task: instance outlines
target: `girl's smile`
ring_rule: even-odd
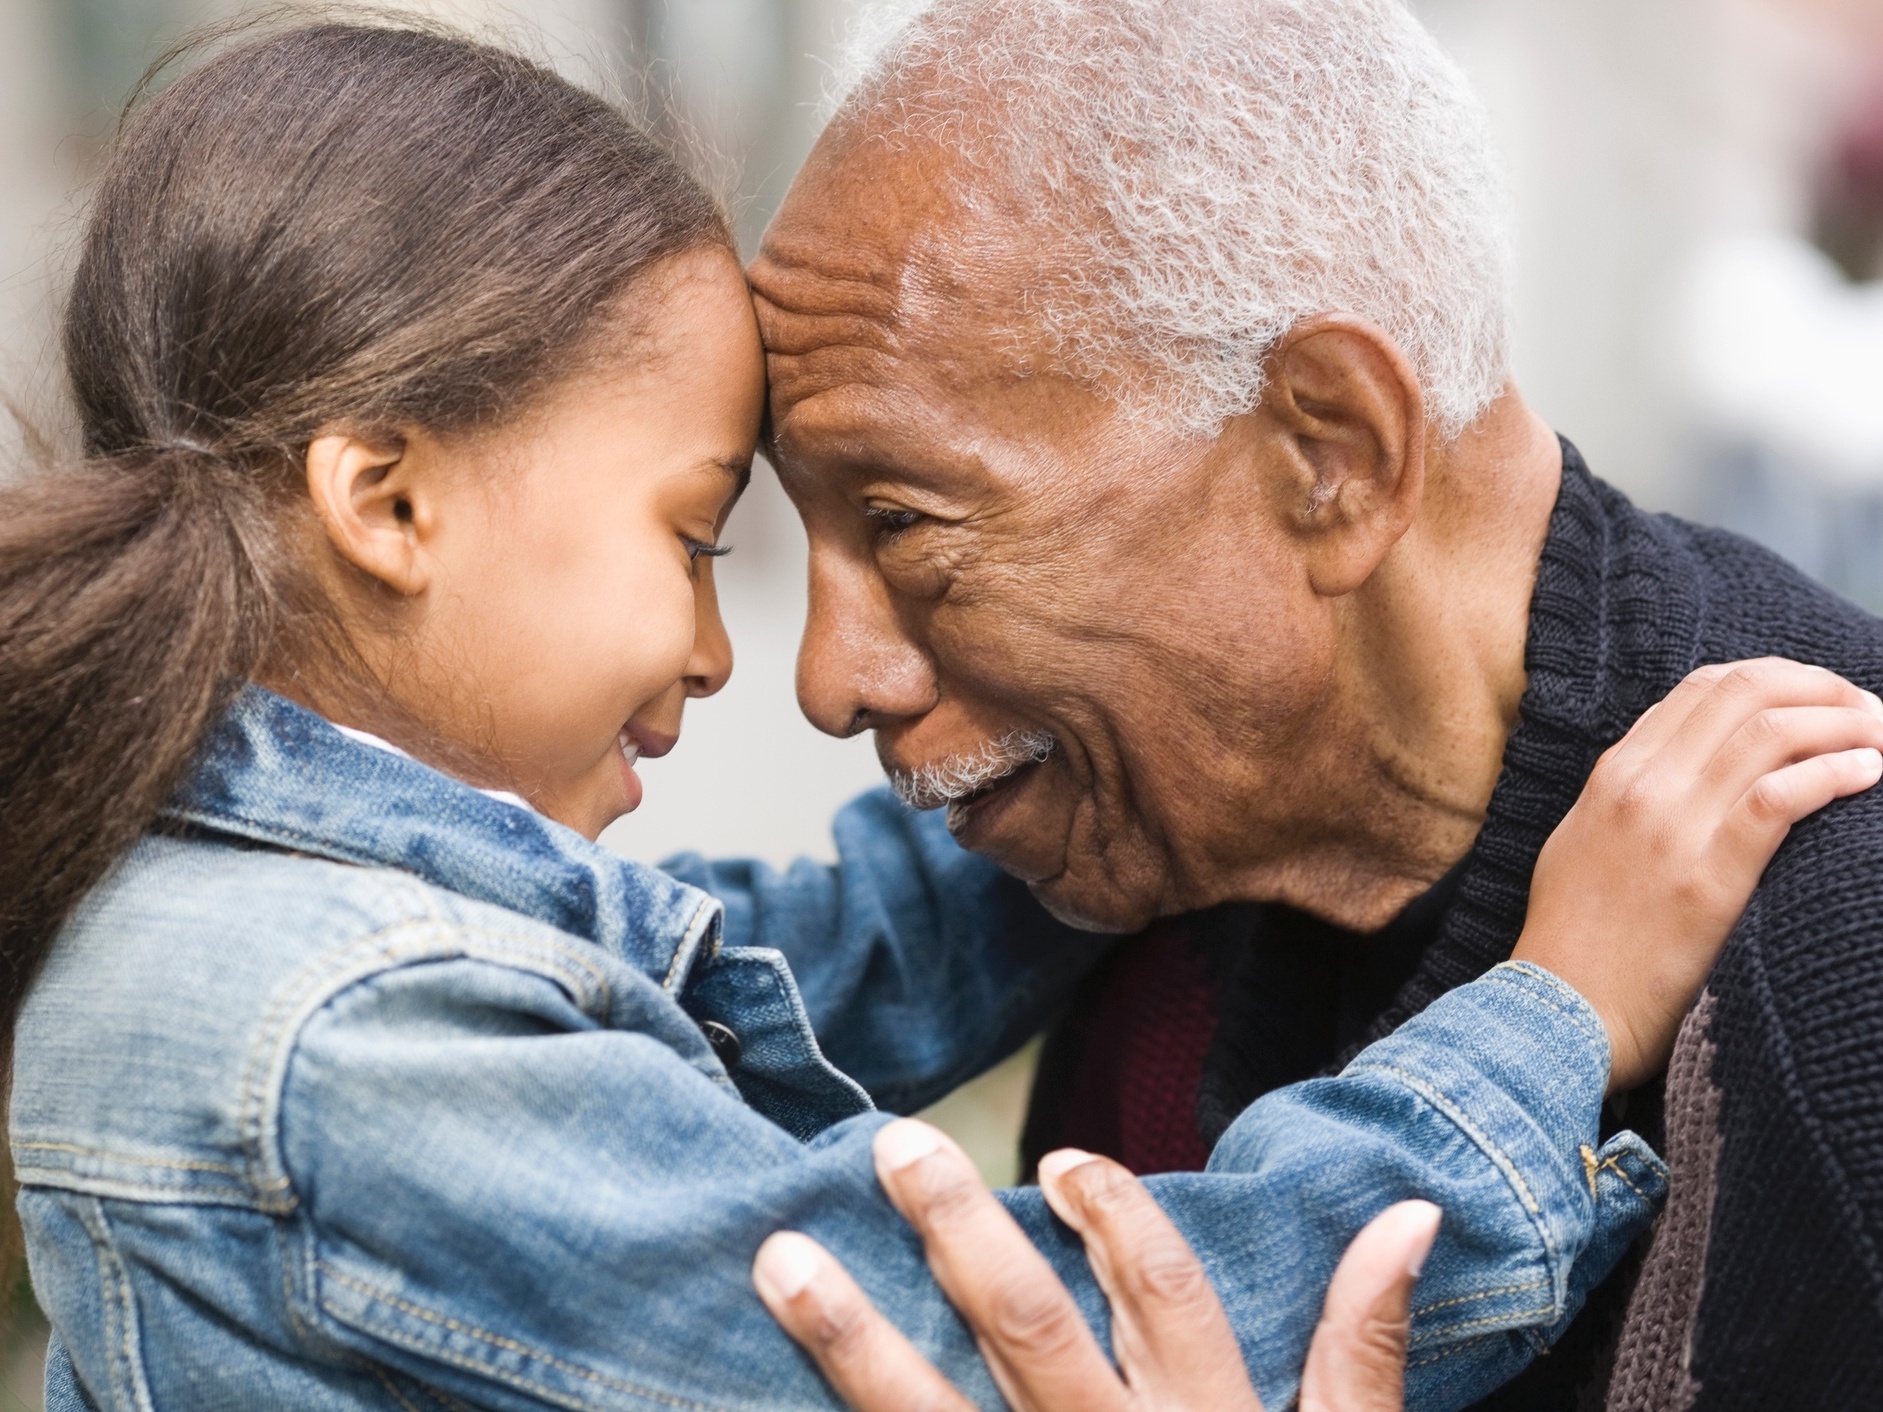
[[[631,801],[624,812],[630,812],[639,805],[643,796],[643,786],[634,768],[641,758],[658,758],[670,752],[677,743],[677,735],[666,734],[630,721],[620,732],[618,742],[623,764],[623,781],[624,791]]]

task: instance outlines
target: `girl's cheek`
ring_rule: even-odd
[[[695,587],[691,579],[683,574],[676,577],[663,575],[660,582],[647,584],[623,645],[622,666],[635,677],[640,700],[649,700],[666,692],[683,678],[693,647],[696,620]]]

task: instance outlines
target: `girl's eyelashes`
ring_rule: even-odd
[[[686,548],[690,562],[697,562],[701,557],[716,558],[732,553],[733,546],[717,544],[699,540],[683,535],[682,540]]]

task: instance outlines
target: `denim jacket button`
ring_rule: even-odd
[[[742,1044],[737,1034],[729,1027],[717,1021],[708,1020],[700,1022],[700,1028],[724,1067],[729,1070],[738,1064],[742,1056]]]

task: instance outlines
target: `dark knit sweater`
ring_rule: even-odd
[[[1670,1093],[1669,1128],[1682,1131],[1714,1185],[1682,1258],[1658,1260],[1628,1316],[1627,1347],[1683,1366],[1631,1372],[1638,1386],[1683,1388],[1671,1405],[1710,1409],[1883,1407],[1883,802],[1882,789],[1834,805],[1800,824],[1776,857],[1710,983],[1692,1082]],[[1527,686],[1484,825],[1472,851],[1414,929],[1420,949],[1397,993],[1345,1049],[1383,1032],[1509,955],[1522,925],[1531,871],[1542,844],[1576,798],[1599,754],[1696,665],[1775,654],[1828,666],[1871,690],[1883,689],[1883,625],[1745,539],[1640,511],[1593,477],[1565,442],[1563,483],[1537,573],[1526,650]],[[1211,1001],[1200,1023],[1195,999],[1171,1009],[1191,1031],[1205,1024],[1211,1038],[1139,1036],[1140,1055],[1197,1055],[1192,1121],[1213,1141],[1226,1095],[1239,1105],[1301,1072],[1304,1032],[1317,1036],[1323,1062],[1338,1062],[1356,997],[1368,985],[1295,984],[1270,961],[1257,984],[1237,953],[1269,948],[1295,924],[1254,907],[1177,920],[1205,961]],[[1642,1263],[1634,1259],[1605,1284],[1561,1344],[1484,1407],[1540,1409],[1602,1406],[1629,1292]],[[1049,1047],[1028,1125],[1036,1156],[1117,1032],[1088,1022],[1127,959],[1096,975]],[[1629,1098],[1628,1124],[1659,1142],[1659,1083]],[[1678,1326],[1687,1318],[1692,1338],[1645,1338],[1638,1330]],[[1105,1105],[1084,1093],[1086,1116]]]

